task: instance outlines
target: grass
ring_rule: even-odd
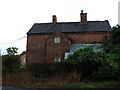
[[[64,84],[66,83],[62,84],[58,83],[56,84],[50,85],[42,84],[44,85],[39,85],[39,83],[36,87],[36,84],[34,87],[34,85],[30,87],[28,86],[14,86],[17,88],[120,88],[120,81],[108,81],[104,82],[87,82],[89,83],[82,82],[78,83],[74,83]]]
[[[58,76],[60,75],[56,76],[55,76],[51,78],[47,78],[42,80],[42,78],[39,80],[38,78],[37,81],[33,82],[32,79],[31,75],[30,73],[24,72],[25,73],[15,74],[7,74],[3,80],[3,85],[8,85],[9,87],[9,85],[14,87],[17,88],[120,88],[120,80],[118,81],[111,81],[95,82],[90,82],[90,81],[86,83],[87,82],[81,82],[78,80],[77,80],[78,78],[75,73],[72,73],[68,76],[70,77]]]
[[[58,83],[56,85],[54,81],[54,83],[50,85],[49,83],[49,85],[47,84],[48,85],[44,84],[39,85],[41,84],[29,86],[15,86],[15,88],[120,88],[120,81],[106,81],[104,82],[92,82],[84,83],[86,82],[74,83],[66,83],[68,84],[62,83],[64,84]]]
[[[68,84],[58,87],[61,88],[120,88],[120,81],[107,81],[105,82],[92,82],[86,83],[82,82],[84,83],[78,83]]]

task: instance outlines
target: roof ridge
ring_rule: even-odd
[[[55,24],[67,23],[81,23],[78,21],[74,22],[58,22]],[[107,20],[101,21],[97,20],[95,21],[86,21],[89,22],[105,22],[109,20]],[[54,24],[51,22],[47,22],[49,23],[33,23],[35,24],[39,24],[37,25],[42,24]]]

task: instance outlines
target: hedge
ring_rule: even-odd
[[[55,62],[57,63],[35,63],[28,65],[27,69],[30,71],[35,78],[46,77],[52,77],[54,75],[67,75],[72,72],[74,72],[75,69],[73,64],[71,63],[59,62]]]

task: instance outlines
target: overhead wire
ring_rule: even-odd
[[[0,43],[1,44],[10,44],[18,41],[27,37],[28,36],[24,36],[16,40],[9,42],[4,43]]]

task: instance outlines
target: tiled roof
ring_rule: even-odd
[[[23,51],[20,55],[20,57],[26,54],[26,51]]]
[[[64,33],[71,32],[107,32],[111,28],[109,23],[106,19],[105,21],[87,21],[87,24],[82,24],[79,22],[58,22],[57,24],[47,23],[35,23],[32,27],[27,33],[28,34],[36,34],[47,33],[51,33],[55,31],[60,31]]]

